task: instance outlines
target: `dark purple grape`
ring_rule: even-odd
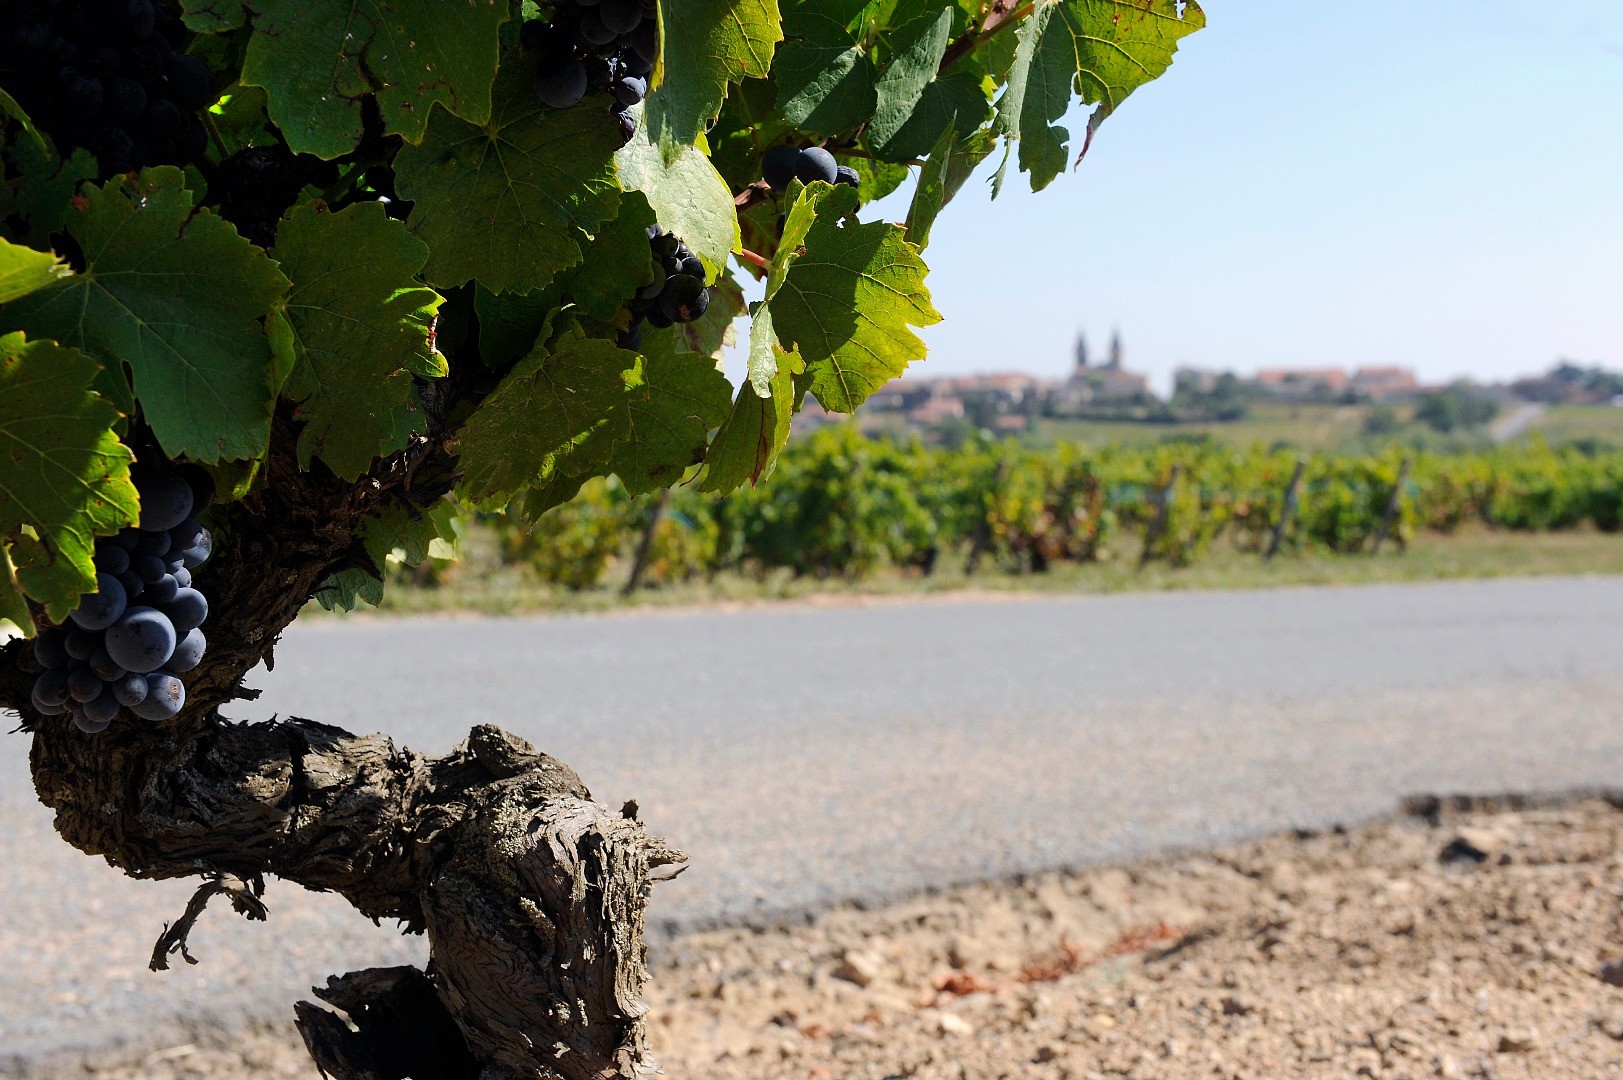
[[[762,177],[773,190],[781,190],[786,188],[791,180],[795,177],[800,158],[800,149],[790,144],[781,144],[768,150],[762,159]]]
[[[67,688],[69,696],[75,701],[82,703],[92,700],[99,695],[104,684],[91,668],[87,666],[74,669],[67,677]]]
[[[101,631],[112,625],[122,615],[127,603],[127,595],[117,576],[106,573],[97,573],[97,591],[82,598],[79,606],[68,617],[78,626],[89,631]]]
[[[65,636],[62,631],[53,629],[41,633],[36,637],[33,647],[33,651],[36,661],[46,670],[59,670],[64,671],[70,667],[73,658],[69,656],[64,646]]]
[[[201,627],[194,627],[186,632],[177,643],[174,654],[167,665],[168,669],[177,672],[185,672],[193,670],[201,661],[206,649],[206,639]]]
[[[706,279],[706,274],[703,262],[694,255],[690,254],[682,258],[678,273],[698,278],[702,282]]]
[[[182,110],[172,101],[160,98],[150,102],[142,121],[143,129],[148,136],[155,139],[168,139],[179,131],[185,122],[186,117]]]
[[[171,551],[181,551],[194,545],[204,530],[202,526],[193,518],[189,518],[169,530]]]
[[[838,175],[838,166],[832,154],[824,148],[815,146],[804,149],[800,153],[795,172],[796,177],[804,183],[819,181],[834,183]]]
[[[212,104],[215,97],[213,90],[213,75],[203,61],[185,54],[173,54],[165,59],[165,73],[171,98],[177,105],[186,110],[193,111]]]
[[[171,573],[166,573],[155,582],[149,585],[144,596],[145,600],[152,605],[160,606],[173,602],[180,589],[179,583]]]
[[[140,83],[131,78],[122,76],[110,80],[104,88],[106,109],[109,116],[116,120],[125,121],[133,120],[141,116],[147,108],[148,100],[146,92]]]
[[[674,326],[675,320],[664,312],[661,307],[657,305],[646,314],[646,322],[657,329],[662,329]]]
[[[132,711],[141,718],[153,721],[161,721],[170,719],[177,714],[184,705],[186,696],[184,686],[178,678],[166,671],[150,673],[146,678],[148,690],[146,698],[140,703],[132,707]]]
[[[75,726],[81,731],[87,734],[98,734],[105,730],[110,724],[112,720],[98,721],[91,720],[82,709],[69,711]]]
[[[208,146],[208,138],[207,131],[202,122],[196,115],[189,115],[181,131],[175,137],[175,155],[178,163],[190,163],[203,156]]]
[[[659,300],[659,311],[675,322],[691,322],[701,317],[707,308],[709,300],[708,291],[700,279],[684,274],[680,274],[669,278]]]
[[[127,552],[133,553],[140,539],[140,530],[133,528],[125,528],[111,538],[111,542],[122,548]]]
[[[96,698],[84,704],[84,715],[92,722],[106,723],[116,718],[120,705],[111,686],[103,684],[103,688]]]
[[[147,676],[134,672],[128,673],[112,685],[114,696],[123,706],[136,706],[146,699],[148,691]]]
[[[638,0],[602,0],[598,10],[602,24],[616,35],[626,35],[637,29],[643,21],[643,10]]]
[[[190,486],[181,478],[173,473],[158,473],[143,478],[137,485],[141,503],[139,527],[150,532],[164,532],[182,523],[193,512],[193,499]]]
[[[131,561],[131,571],[139,577],[142,582],[149,586],[167,573],[164,561],[159,557],[151,555],[138,555]]]
[[[36,679],[32,691],[32,698],[36,707],[45,704],[59,707],[64,705],[69,699],[68,685],[69,673],[63,670],[51,670],[43,673]]]
[[[132,602],[143,594],[145,590],[145,583],[142,578],[132,568],[116,576],[125,589],[127,603]]]
[[[128,34],[136,40],[141,41],[151,37],[155,27],[155,12],[151,0],[115,0],[113,8],[120,32]]]
[[[636,298],[646,300],[655,300],[663,290],[667,275],[662,262],[656,260],[653,264],[653,280],[649,283],[639,287],[635,294]]]
[[[641,77],[630,75],[625,75],[616,80],[614,89],[618,102],[625,106],[635,105],[646,97],[647,91],[647,80]]]
[[[150,606],[140,605],[129,609],[121,620],[108,630],[106,636],[107,648],[113,659],[128,671],[144,673],[155,671],[166,663],[173,653],[177,640],[175,628],[167,615]]]
[[[104,99],[104,89],[102,83],[96,78],[80,74],[72,77],[64,83],[62,91],[62,108],[72,116],[81,119],[88,119],[96,115],[102,107]]]
[[[171,540],[168,532],[156,532],[143,530],[133,553],[136,557],[147,555],[163,558],[169,551],[171,546]]]
[[[194,545],[181,553],[184,566],[189,569],[195,569],[207,561],[212,552],[212,535],[205,530]]]
[[[578,32],[581,38],[592,46],[602,46],[610,44],[618,36],[616,32],[608,27],[601,16],[600,10],[588,10],[582,13],[578,26]]]
[[[532,85],[538,97],[544,104],[557,109],[568,109],[579,103],[586,94],[588,82],[585,66],[579,59],[570,59],[555,65],[538,67],[532,78]]]
[[[860,174],[853,168],[843,165],[839,165],[836,170],[836,183],[843,184],[855,188],[860,186]]]
[[[127,133],[120,128],[110,127],[102,129],[91,141],[90,149],[96,156],[104,172],[109,174],[126,171],[129,166],[134,147],[133,141]]]
[[[60,715],[67,712],[67,699],[65,693],[58,697],[42,695],[43,675],[41,680],[37,680],[31,694],[31,703],[35,710],[45,715]],[[46,673],[51,676],[61,673]]]
[[[193,515],[201,514],[213,503],[216,492],[215,484],[211,475],[202,467],[193,463],[187,462],[175,466],[175,474],[186,483],[193,493]]]
[[[94,559],[96,567],[99,571],[118,576],[130,568],[130,553],[119,544],[102,541],[97,543]]]
[[[202,625],[206,620],[208,612],[207,600],[201,592],[193,588],[178,589],[175,599],[166,604],[162,610],[168,617],[177,632],[183,632]]]
[[[93,654],[89,662],[89,667],[98,677],[107,682],[115,681],[123,677],[127,673],[124,668],[111,658],[104,645]]]
[[[652,71],[652,61],[643,58],[636,50],[628,48],[622,51],[620,58],[622,71],[627,74],[646,78]]]
[[[644,20],[638,27],[625,36],[625,42],[640,58],[651,66],[658,57],[658,41],[657,22],[653,20]]]
[[[635,352],[641,348],[643,336],[643,319],[634,319],[630,326],[617,334],[616,346],[625,350]]]
[[[64,641],[64,649],[71,659],[82,663],[87,661],[101,645],[102,635],[81,628],[76,625],[66,626]]]
[[[182,589],[192,586],[192,576],[189,570],[182,564],[178,569],[171,571],[171,575]]]

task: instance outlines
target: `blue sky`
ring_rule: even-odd
[[[1056,375],[1068,367],[1075,332],[1084,327],[1096,351],[1120,325],[1130,365],[1166,384],[1178,364],[1251,371],[1260,366],[1403,364],[1434,381],[1468,374],[1485,379],[1542,369],[1561,356],[1623,367],[1623,8],[1596,0],[1371,0],[1339,5],[1286,0],[1209,0],[1207,29],[1187,39],[1168,75],[1134,94],[1102,128],[1085,163],[1038,195],[1012,182],[996,202],[976,178],[942,216],[927,254],[932,292],[946,322],[926,333],[932,356],[915,374],[1016,370]],[[905,194],[874,205],[878,216],[905,215]]]

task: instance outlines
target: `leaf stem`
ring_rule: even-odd
[[[764,271],[770,272],[772,268],[772,262],[761,255],[747,248],[741,248],[736,254],[745,261]]]
[[[1028,2],[1010,11],[1008,0],[996,0],[978,28],[965,33],[949,45],[938,67],[938,74],[943,72],[1008,26],[1016,23],[1031,14],[1034,8],[1034,2]]]

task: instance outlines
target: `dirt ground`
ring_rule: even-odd
[[[834,910],[804,925],[688,935],[663,952],[653,991],[654,1041],[672,1078],[703,1080],[989,1080],[1018,1077],[1045,1080],[1333,1077],[1581,1078],[1623,1076],[1623,963],[1623,908],[1623,804],[1594,799],[1555,805],[1482,801],[1427,806],[1355,831],[1276,837],[1226,850],[950,890],[881,908]],[[289,1030],[261,1032],[222,1049],[200,1041],[92,1074],[105,1080],[314,1076]]]

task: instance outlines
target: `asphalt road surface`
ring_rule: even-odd
[[[254,676],[265,697],[235,710],[243,720],[292,713],[360,730],[384,730],[422,751],[445,751],[478,722],[500,723],[574,765],[605,803],[637,797],[645,820],[694,856],[691,871],[656,892],[655,931],[774,917],[847,899],[878,899],[951,882],[1218,844],[1289,827],[1320,827],[1389,813],[1405,794],[1553,790],[1623,783],[1623,577],[1273,591],[961,600],[495,620],[334,620],[297,626],[276,652],[277,671]],[[182,910],[190,884],[132,882],[56,840],[28,785],[23,737],[0,740],[0,1075],[64,1050],[183,1042],[188,1028],[287,1014],[292,999],[331,971],[421,959],[422,943],[370,925],[339,902],[273,881],[269,924],[243,922],[217,903],[191,940],[201,965],[150,975],[145,963],[155,935]]]

